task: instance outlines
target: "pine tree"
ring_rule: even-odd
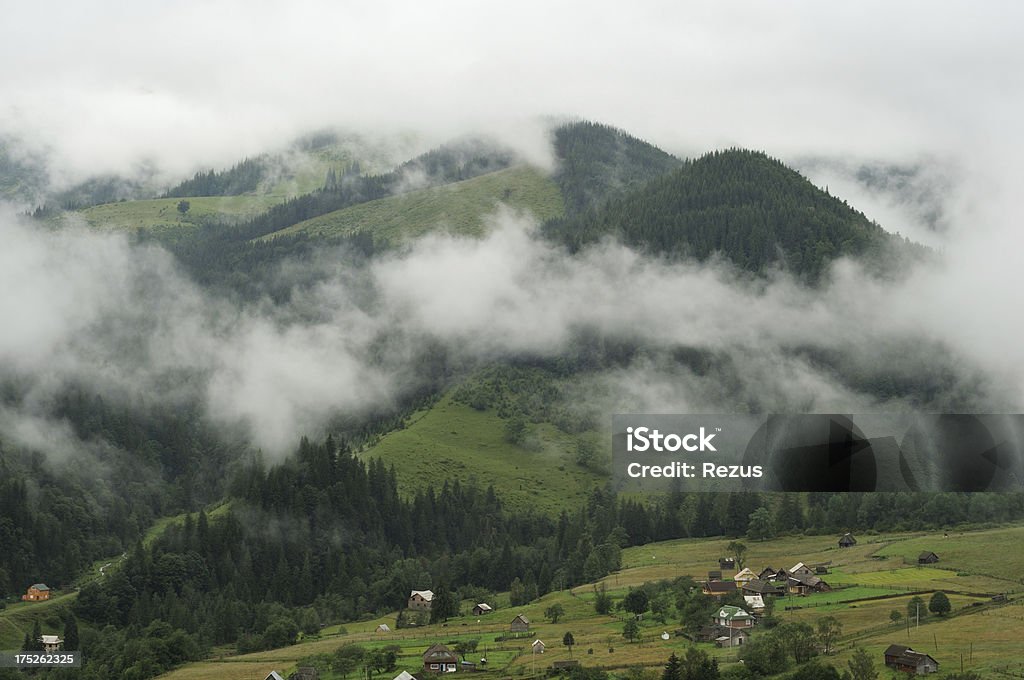
[[[80,644],[77,620],[73,613],[68,612],[64,624],[64,632],[63,636],[64,640],[63,647],[66,651],[80,651]]]
[[[680,661],[676,654],[673,651],[666,664],[662,676],[662,680],[683,680]]]
[[[30,651],[42,651],[42,635],[40,622],[37,618],[34,623],[31,635]]]
[[[430,622],[433,623],[444,621],[459,614],[459,602],[457,597],[449,588],[445,583],[438,586],[431,604]]]
[[[562,644],[569,649],[570,658],[572,658],[572,648],[575,644],[575,640],[573,634],[570,632],[566,632],[563,637]]]

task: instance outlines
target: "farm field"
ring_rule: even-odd
[[[976,586],[983,582],[937,566],[909,567],[890,559],[879,560],[872,556],[877,550],[899,555],[904,543],[926,543],[943,534],[876,535],[849,549],[838,549],[833,536],[798,536],[750,544],[745,563],[753,568],[831,561],[837,582],[861,584],[807,597],[780,597],[774,611],[781,622],[804,622],[813,625],[823,616],[834,616],[844,628],[836,653],[827,660],[842,670],[858,645],[866,648],[877,661],[883,678],[889,677],[880,662],[883,650],[891,643],[908,644],[939,659],[944,673],[959,669],[961,651],[967,668],[983,673],[983,677],[1017,661],[1024,648],[1024,590],[1018,580],[990,578],[990,589],[973,595],[949,594],[952,610],[948,617],[926,616],[920,626],[908,625],[905,615],[912,591],[919,591],[926,603],[939,584],[964,582]],[[542,672],[555,661],[570,660],[570,651],[560,644],[564,633],[572,632],[576,642],[571,656],[586,665],[618,670],[638,665],[659,669],[673,651],[679,653],[694,644],[679,635],[679,619],[659,623],[648,614],[641,622],[641,642],[629,643],[621,636],[626,613],[615,609],[608,616],[594,613],[594,583],[554,593],[524,606],[509,607],[506,593],[493,600],[499,609],[486,617],[461,616],[439,625],[380,633],[374,632],[379,623],[394,625],[395,614],[363,622],[325,629],[323,638],[307,640],[292,647],[195,663],[163,676],[175,680],[263,678],[272,669],[286,672],[317,655],[333,653],[341,645],[355,643],[371,648],[390,644],[400,647],[397,671],[379,676],[388,680],[402,670],[421,670],[420,653],[436,642],[451,644],[467,639],[479,640],[478,655],[488,657],[488,671],[479,677],[528,677]],[[623,570],[601,580],[615,600],[643,582],[687,576],[701,577],[716,566],[729,541],[724,539],[685,539],[623,550]],[[964,533],[946,541],[965,562],[996,572],[992,547],[1021,539],[1024,527],[1012,526]],[[531,621],[530,636],[498,643],[494,641],[519,613]],[[726,667],[738,661],[737,651],[701,643],[697,644]],[[557,603],[565,612],[554,625],[545,618],[545,610]],[[529,643],[540,638],[548,647],[541,657],[530,653]],[[995,605],[990,597],[1001,592],[1015,593],[1008,604]],[[894,609],[902,613],[898,625],[888,618]],[[461,607],[466,612],[473,604],[467,600]],[[878,569],[880,561],[891,568]]]

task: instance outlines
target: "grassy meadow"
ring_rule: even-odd
[[[834,616],[844,626],[838,649],[828,660],[842,670],[858,646],[865,647],[876,661],[882,679],[892,674],[881,665],[882,651],[891,643],[907,644],[938,659],[942,665],[938,678],[959,670],[961,652],[966,668],[994,678],[1003,667],[1019,668],[1024,645],[1024,589],[1012,573],[1001,579],[985,576],[986,581],[941,566],[909,567],[891,556],[920,553],[918,546],[941,539],[943,533],[930,534],[884,534],[860,537],[857,547],[839,550],[834,536],[796,536],[749,543],[745,563],[756,571],[767,565],[787,568],[799,561],[811,564],[831,561],[830,574],[822,576],[838,588],[831,593],[778,599],[774,608],[781,621],[814,623],[823,616]],[[453,644],[464,638],[480,641],[476,657],[485,656],[490,664],[481,679],[527,677],[544,672],[554,661],[570,659],[571,651],[560,644],[565,633],[572,632],[576,642],[571,655],[585,665],[617,670],[638,666],[659,669],[672,652],[682,652],[693,643],[677,635],[678,621],[659,623],[648,615],[641,623],[642,641],[630,644],[621,636],[625,612],[597,615],[593,608],[593,583],[549,594],[522,607],[509,607],[506,593],[494,600],[498,610],[484,617],[462,616],[441,624],[376,634],[378,623],[394,624],[396,612],[371,620],[324,629],[324,635],[286,648],[237,656],[223,656],[191,664],[164,676],[170,680],[263,679],[270,670],[288,671],[317,655],[331,654],[342,645],[356,643],[370,648],[390,644],[399,646],[398,670],[378,676],[388,680],[402,670],[421,670],[420,654],[434,642]],[[601,580],[617,600],[633,585],[681,576],[703,577],[725,553],[726,539],[689,539],[625,549],[623,570]],[[973,564],[986,573],[998,573],[1001,553],[1024,550],[1024,526],[1010,526],[949,535],[939,555],[957,555],[957,564]],[[947,617],[926,616],[919,626],[908,625],[905,614],[912,592],[919,592],[926,602],[935,590],[948,588],[946,584],[961,584],[964,590],[986,588],[971,595],[950,593],[952,611]],[[519,613],[531,621],[530,636],[501,642],[495,640]],[[737,651],[700,644],[725,667],[738,661]],[[557,624],[544,619],[544,610],[556,602],[565,610]],[[543,655],[532,655],[529,644],[536,638],[548,645]],[[991,596],[1003,592],[1013,593],[1008,604],[993,604]],[[905,615],[896,625],[888,618],[894,609]],[[466,601],[461,608],[467,613],[474,603]],[[336,678],[330,672],[320,675],[325,680]]]

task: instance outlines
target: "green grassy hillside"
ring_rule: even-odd
[[[561,195],[555,183],[533,168],[515,167],[491,173],[460,182],[407,193],[353,206],[304,221],[264,237],[270,239],[281,235],[305,232],[312,236],[339,236],[364,231],[393,243],[437,230],[466,235],[481,235],[484,230],[484,217],[495,210],[500,202],[516,210],[530,211],[540,221],[561,215],[563,210]]]
[[[91,207],[74,214],[82,216],[90,226],[103,230],[115,230],[134,231],[141,229],[163,239],[180,237],[196,229],[203,219],[215,217],[245,218],[254,216],[269,207],[284,200],[284,195],[263,195],[248,194],[239,196],[219,197],[191,197],[186,199],[190,205],[189,210],[183,214],[176,208],[182,199],[174,198],[116,202]]]
[[[387,466],[395,464],[400,488],[408,492],[431,485],[437,486],[441,478],[464,480],[474,479],[483,486],[493,484],[506,506],[512,509],[523,508],[552,512],[577,508],[583,503],[590,488],[604,481],[599,475],[574,464],[575,438],[547,424],[538,425],[536,431],[542,447],[539,451],[527,450],[505,440],[505,421],[492,411],[480,411],[454,402],[450,396],[445,396],[431,408],[414,414],[405,428],[389,433],[360,455],[364,458],[380,457]]]
[[[570,652],[560,644],[565,633],[572,632],[576,642],[571,656],[583,664],[620,672],[636,665],[659,671],[672,651],[682,655],[693,643],[675,634],[680,624],[673,614],[663,624],[647,613],[640,623],[642,641],[630,644],[621,637],[625,613],[614,609],[610,615],[596,615],[593,606],[593,584],[549,594],[527,605],[511,607],[504,593],[492,600],[498,610],[482,618],[467,614],[446,623],[376,634],[378,623],[394,625],[395,613],[375,619],[325,629],[321,636],[290,647],[245,655],[228,655],[188,665],[163,677],[173,680],[196,680],[264,677],[271,670],[289,671],[302,664],[319,664],[323,680],[338,678],[325,669],[324,658],[345,644],[358,644],[370,649],[392,644],[400,648],[396,669],[413,672],[422,668],[419,655],[432,643],[474,639],[480,642],[475,658],[486,656],[490,664],[484,678],[529,677],[543,673],[555,661],[569,660]],[[776,614],[782,622],[815,623],[824,616],[834,616],[844,628],[835,654],[824,659],[842,670],[858,645],[868,649],[883,679],[891,676],[881,665],[882,650],[891,643],[908,644],[939,659],[944,675],[959,670],[962,652],[965,668],[988,676],[1004,666],[1019,664],[1024,606],[1020,583],[1011,577],[978,595],[949,594],[952,612],[945,617],[927,617],[918,628],[890,622],[889,615],[892,610],[905,611],[912,591],[922,592],[926,602],[935,587],[924,587],[942,569],[905,568],[891,558],[878,559],[877,553],[906,553],[922,540],[935,540],[936,534],[884,534],[862,539],[855,548],[839,550],[833,536],[796,536],[748,544],[747,565],[790,566],[797,561],[828,561],[859,581],[891,573],[884,587],[847,589],[808,597],[788,597],[777,601]],[[726,554],[726,539],[696,539],[665,542],[624,550],[622,571],[603,580],[616,601],[626,593],[628,586],[689,575],[698,577],[717,566],[717,558]],[[1024,525],[964,533],[949,539],[947,551],[959,552],[985,570],[997,571],[1004,552],[1020,551],[1024,543]],[[496,640],[517,614],[524,614],[531,622],[531,636],[502,642]],[[700,642],[696,646],[719,660],[723,669],[737,664],[737,652]],[[1017,589],[1007,605],[992,604],[984,594],[999,592]],[[555,603],[565,611],[558,623],[549,623],[544,611]],[[536,637],[548,645],[544,655],[532,655],[529,645]],[[951,582],[960,577],[948,570],[943,581]],[[466,601],[461,608],[466,613],[473,604]],[[755,626],[754,639],[765,633]]]
[[[15,602],[0,611],[0,650],[16,650],[21,648],[26,633],[31,633],[36,620],[40,621],[42,634],[62,634],[63,626],[59,613],[62,608],[71,605],[77,595],[77,592],[53,594],[50,600],[39,602]]]

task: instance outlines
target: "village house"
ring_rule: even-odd
[[[537,639],[532,643],[531,647],[534,654],[543,654],[545,650],[545,644],[541,640]]]
[[[417,680],[415,676],[404,670],[392,679],[394,680]]]
[[[272,670],[263,680],[286,680],[276,670]]]
[[[391,629],[389,625],[385,623],[381,623],[383,624],[378,625],[375,632],[380,633],[390,633]]]
[[[749,641],[749,636],[748,629],[742,628],[732,628],[725,626],[721,626],[716,623],[712,623],[702,627],[699,631],[693,634],[687,635],[687,638],[695,642],[700,642],[713,643],[720,647],[731,647],[738,646],[745,644]]]
[[[707,581],[716,581],[722,579],[722,571],[718,570],[710,570],[707,574]]]
[[[528,618],[520,614],[515,617],[511,622],[510,627],[510,632],[515,633],[519,633],[528,632],[530,629],[530,624]]]
[[[434,596],[433,592],[429,590],[413,590],[408,600],[407,607],[414,610],[422,610],[429,611],[432,605],[432,601]]]
[[[38,583],[28,587],[26,594],[20,598],[24,601],[42,601],[50,599],[50,588],[43,583]]]
[[[845,533],[839,540],[838,544],[840,548],[847,548],[856,545],[857,541],[851,533]]]
[[[726,605],[718,609],[714,617],[714,623],[719,626],[734,629],[749,628],[754,625],[753,617],[744,610],[738,607],[730,605]]]
[[[885,665],[898,671],[915,674],[925,674],[938,672],[939,662],[926,653],[917,652],[904,645],[892,644],[884,651],[884,661]]]
[[[459,660],[458,656],[445,645],[439,643],[433,645],[427,649],[422,656],[424,671],[430,673],[443,673],[456,672],[458,667]]]
[[[774,583],[759,579],[755,579],[741,585],[741,589],[745,594],[765,596],[776,595],[782,595],[786,592],[784,588]]]
[[[702,583],[702,592],[704,595],[719,596],[737,591],[737,584],[732,581],[706,581]]]
[[[741,583],[750,581],[756,579],[757,575],[749,568],[745,568],[734,575],[733,580]]]
[[[787,590],[790,594],[801,595],[805,595],[816,592],[829,592],[832,590],[829,584],[819,577],[812,575],[803,575],[796,577],[792,576],[788,579],[787,586]]]
[[[479,616],[488,614],[492,612],[493,608],[489,604],[485,603],[477,603],[473,608],[471,613],[475,616]]]
[[[40,640],[44,653],[55,653],[61,651],[61,646],[63,643],[63,639],[57,635],[41,635]]]
[[[744,595],[744,600],[747,607],[755,614],[762,614],[765,610],[765,604],[762,595]]]
[[[736,569],[735,558],[719,558],[719,568],[724,571],[730,571]]]
[[[788,576],[793,577],[810,576],[814,575],[813,570],[801,562],[799,562],[788,570]]]
[[[729,629],[727,633],[716,637],[714,641],[717,647],[724,648],[737,647],[746,644],[749,640],[749,633],[743,629]]]
[[[758,575],[758,579],[765,581],[773,580],[777,573],[773,568],[769,566],[762,570]]]
[[[917,561],[919,565],[933,564],[938,562],[939,558],[937,554],[933,552],[927,551],[920,554]]]

